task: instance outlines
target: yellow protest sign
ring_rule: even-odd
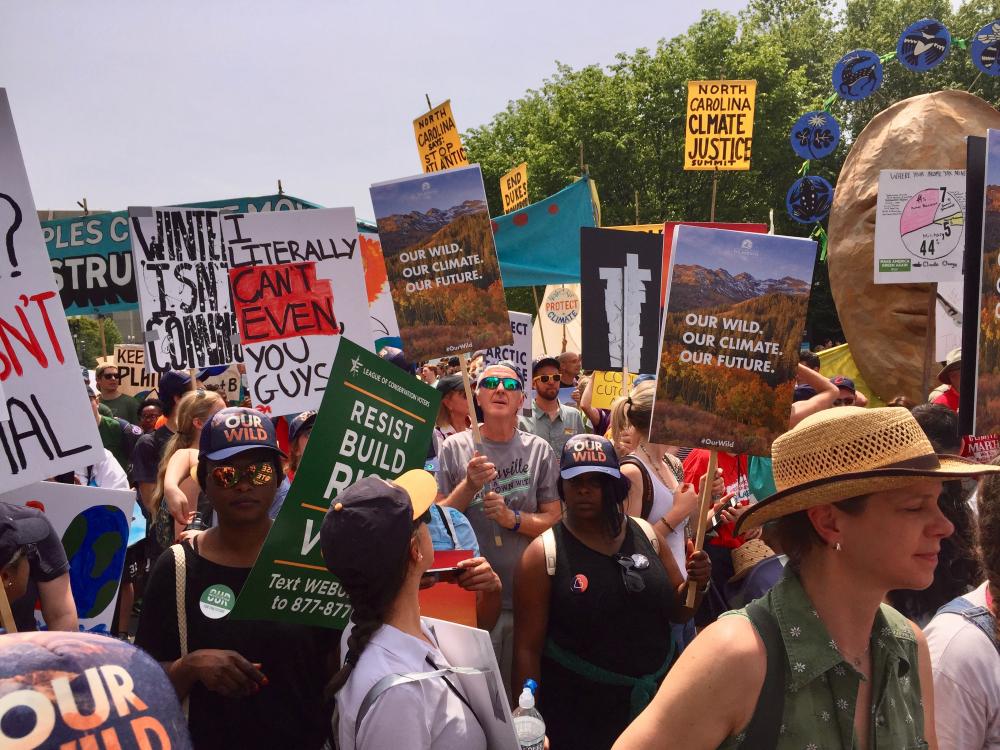
[[[522,163],[505,174],[500,179],[500,186],[504,215],[529,205],[527,186],[527,163]]]
[[[684,170],[714,170],[745,171],[750,169],[752,138],[755,103],[756,81],[689,81],[685,136]]]
[[[424,172],[429,173],[469,164],[451,111],[450,100],[447,100],[412,122]]]
[[[593,371],[594,384],[590,403],[593,408],[610,409],[614,400],[624,394],[622,387],[623,371]],[[638,374],[634,373],[629,373],[628,383],[625,393],[630,391]]]

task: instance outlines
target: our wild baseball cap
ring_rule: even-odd
[[[271,449],[282,456],[286,455],[278,447],[274,425],[270,419],[259,411],[244,407],[230,407],[221,410],[212,416],[201,432],[199,447],[199,458],[215,461],[223,460],[237,454],[251,449],[264,448]]]
[[[606,438],[591,434],[577,434],[570,438],[563,447],[560,465],[560,476],[564,479],[569,479],[582,474],[594,472],[607,474],[617,478],[621,476],[618,459],[612,443]]]
[[[323,557],[328,569],[337,576],[350,596],[379,591],[396,577],[412,536],[415,522],[429,510],[437,494],[437,484],[433,475],[422,469],[413,469],[388,482],[373,476],[363,478],[338,494],[324,518],[320,538]]]

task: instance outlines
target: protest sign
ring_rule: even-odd
[[[602,371],[598,370],[593,372],[593,383],[591,401],[591,407],[601,409],[610,409],[614,400],[630,391],[639,372],[629,372],[626,388],[622,388],[623,376],[622,370],[608,371]]]
[[[756,81],[751,80],[689,81],[685,135],[684,170],[750,170],[755,103]]]
[[[492,346],[505,346],[512,342],[506,304],[480,168],[476,165],[372,185],[370,190],[403,346],[407,358],[413,362],[465,353]]]
[[[359,242],[364,270],[372,332],[376,351],[386,346],[402,348],[397,321],[380,240],[378,234],[373,232],[358,232]]]
[[[81,629],[110,634],[120,580],[123,570],[135,495],[133,490],[117,490],[42,481],[0,495],[0,501],[19,506],[28,506],[43,511],[62,543],[69,561],[69,578]],[[39,626],[43,625],[41,613],[36,608],[35,619]]]
[[[963,311],[969,311],[969,321],[963,325],[961,345],[966,362],[977,362],[976,367],[966,366],[961,369],[959,417],[959,435],[972,435],[976,433],[976,409],[978,376],[979,338],[981,330],[980,316],[974,317],[973,311],[979,310],[981,291],[981,271],[985,249],[983,241],[985,208],[987,141],[986,137],[968,136],[966,140],[966,215],[967,221],[964,258],[963,289]]]
[[[419,590],[419,599],[421,616],[445,620],[473,627],[477,627],[476,600],[476,592],[461,588],[455,581],[437,582],[433,587]],[[432,568],[438,569],[454,567],[462,560],[472,558],[473,550],[435,550]]]
[[[5,238],[4,251],[0,253],[0,445],[0,488],[13,489],[97,461],[104,452],[82,380],[65,314],[59,304],[5,89],[0,89],[0,237]]]
[[[500,179],[500,188],[504,215],[529,205],[527,185],[527,163],[522,163],[505,174]]]
[[[532,330],[532,352],[535,357],[545,354],[556,356],[565,351],[579,352],[581,347],[580,284],[562,284],[557,286],[551,285],[545,288],[538,313],[535,317]]]
[[[964,282],[938,282],[937,289],[935,311],[935,361],[944,361],[950,351],[961,346],[962,341],[963,301],[963,290]]]
[[[412,121],[423,170],[426,174],[469,164],[451,109],[450,99]]]
[[[627,370],[631,372],[655,373],[656,369],[660,314],[659,293],[662,268],[662,237],[653,234],[593,228],[582,228],[580,249],[583,345],[582,356],[584,368],[590,370]]]
[[[410,469],[423,467],[440,401],[440,393],[346,338],[340,342],[314,426],[295,479],[254,566],[238,598],[232,616],[238,619],[265,619],[343,629],[350,615],[350,603],[339,582],[325,567],[319,544],[320,529],[326,512],[338,493],[366,475],[390,479]]]
[[[230,298],[228,279],[228,258],[223,251],[218,209],[166,208],[129,208],[130,233],[144,333],[148,369],[155,372],[219,366],[244,361]]]
[[[964,170],[880,170],[874,241],[874,280],[876,284],[935,282],[961,282],[962,276],[966,199]]]
[[[128,345],[120,344],[115,346],[113,360],[117,364],[120,384],[119,393],[135,397],[141,397],[152,396],[158,387],[159,374],[145,369],[145,348],[141,345]]]
[[[63,308],[68,315],[101,314],[138,309],[138,301],[130,242],[128,211],[118,211],[42,222],[42,230]],[[182,204],[197,208],[216,208],[227,211],[252,212],[285,211],[314,208],[318,205],[287,195],[267,195]]]
[[[222,219],[222,248],[228,264],[233,307],[244,351],[248,385],[253,406],[265,413],[290,414],[318,408],[340,340],[347,338],[371,351],[373,345],[364,274],[353,208],[333,208],[291,213],[226,214]]]
[[[768,456],[772,440],[787,428],[799,348],[812,278],[816,247],[812,240],[684,226],[678,226],[674,233],[662,347],[650,441]]]
[[[531,335],[532,316],[527,313],[520,313],[512,311],[508,313],[513,341],[512,345],[493,347],[485,350],[483,361],[484,367],[504,360],[513,363],[523,382],[527,383],[531,382],[531,370],[532,358]]]
[[[975,309],[979,310],[978,358],[975,385],[975,402],[973,428],[968,434],[983,435],[1000,434],[1000,130],[987,130],[985,170],[985,192],[983,208],[980,298]]]

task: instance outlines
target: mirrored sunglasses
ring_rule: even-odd
[[[518,391],[522,390],[522,385],[516,378],[508,377],[487,376],[480,381],[479,387],[489,390],[494,390],[502,385],[503,389],[509,391]]]
[[[229,489],[236,487],[242,480],[248,479],[253,486],[265,486],[274,479],[274,467],[270,462],[261,464],[251,464],[241,471],[237,467],[229,465],[219,465],[212,469],[211,476],[216,485],[222,488]]]

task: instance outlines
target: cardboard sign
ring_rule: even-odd
[[[0,488],[11,489],[96,462],[103,454],[103,448],[82,380],[72,338],[56,292],[5,89],[0,89],[0,236],[6,239],[0,255]]]
[[[661,356],[650,441],[767,456],[773,439],[787,429],[803,325],[811,286],[816,248],[813,240],[682,226],[674,233]]]
[[[583,349],[583,368],[590,370],[623,370],[648,373],[655,373],[659,338],[660,301],[659,297],[663,242],[661,237],[646,233],[584,227],[581,231],[581,278]]]
[[[277,415],[295,413],[318,408],[340,340],[347,337],[370,351],[373,346],[364,274],[353,208],[334,208],[291,213],[226,214],[221,220],[222,244],[228,263],[232,302],[243,347],[251,401],[256,409]]]
[[[537,357],[543,354],[557,356],[565,351],[581,352],[580,284],[564,284],[556,286],[546,286],[538,313],[535,317],[532,330],[532,346],[533,356]]]
[[[746,171],[750,169],[755,104],[756,82],[751,80],[737,81],[689,81],[685,136],[684,170]]]
[[[507,345],[512,342],[506,304],[480,168],[474,165],[431,175],[423,175],[373,185],[370,190],[404,350],[409,360],[415,362],[465,353],[489,347]]]
[[[367,475],[390,479],[410,469],[423,467],[440,401],[440,393],[346,338],[340,342],[310,440],[290,490],[237,601],[232,616],[241,619],[260,619],[291,622],[342,629],[350,616],[351,606],[338,580],[326,569],[318,542],[324,515],[340,491]]]
[[[378,234],[373,232],[358,232],[359,242],[364,270],[371,326],[376,352],[386,346],[403,348],[391,294],[386,267]]]
[[[968,434],[983,435],[1000,434],[1000,130],[989,129],[987,134],[985,173],[985,192],[980,275],[979,328],[975,399],[974,429]]]
[[[124,394],[135,397],[147,397],[158,389],[159,374],[145,369],[145,348],[141,345],[126,345],[120,344],[115,346],[113,359],[118,368],[120,382],[119,391]]]
[[[412,121],[423,170],[426,174],[469,164],[460,136],[451,111],[450,99]]]
[[[961,282],[966,208],[965,170],[918,171],[914,170],[880,170],[874,243],[874,279],[876,284],[935,282]]]
[[[42,222],[42,230],[60,297],[67,315],[101,314],[138,309],[138,303],[130,241],[128,211],[106,213]],[[181,204],[199,208],[218,208],[228,211],[251,212],[283,211],[316,208],[316,204],[286,195],[268,195]]]
[[[69,563],[69,578],[81,628],[88,631],[110,634],[120,580],[123,570],[135,495],[133,490],[118,490],[45,482],[39,482],[0,495],[0,501],[13,505],[33,507],[44,512],[63,544]],[[44,625],[40,610],[35,610],[35,619],[40,628]]]
[[[504,214],[526,207],[529,203],[527,185],[527,163],[524,162],[500,177],[500,188]]]
[[[505,360],[514,364],[522,380],[527,385],[531,380],[532,353],[531,338],[532,317],[529,313],[508,312],[510,323],[510,328],[513,338],[513,343],[509,346],[501,346],[489,348],[485,352],[483,360],[484,367]]]
[[[591,400],[591,407],[599,409],[611,409],[614,400],[630,391],[639,373],[630,372],[625,389],[622,388],[623,375],[622,371],[598,371],[593,372],[594,385]]]
[[[420,610],[422,616],[436,618],[472,627],[477,627],[476,601],[476,593],[462,588],[455,582],[441,582],[419,592]],[[432,568],[441,568],[454,567],[462,560],[471,558],[473,554],[472,550],[435,550]]]
[[[168,208],[129,208],[132,245],[147,356],[146,365],[151,372],[211,367],[244,361],[230,298],[228,280],[228,259],[223,250],[220,229],[220,211],[215,209]]]

